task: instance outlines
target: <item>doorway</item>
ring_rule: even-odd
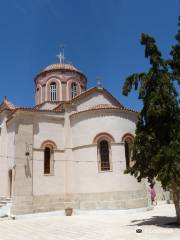
[[[12,170],[11,168],[8,172],[9,186],[9,198],[13,197],[12,196]]]

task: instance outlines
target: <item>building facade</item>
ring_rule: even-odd
[[[105,89],[101,85],[87,90],[87,78],[81,71],[69,64],[51,64],[35,77],[36,104],[33,108],[16,107],[5,98],[0,106],[0,196],[12,198],[12,214],[20,214],[47,211],[60,210],[70,206],[76,209],[122,209],[144,207],[148,205],[146,185],[144,181],[138,184],[134,177],[123,173],[125,169],[134,164],[131,158],[132,148],[138,112],[126,108]]]

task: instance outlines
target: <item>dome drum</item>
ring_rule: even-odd
[[[46,101],[69,101],[69,100],[83,92],[86,88],[87,80],[86,76],[73,66],[69,64],[54,64],[47,67],[40,73],[35,77],[36,97],[36,104],[40,104]]]

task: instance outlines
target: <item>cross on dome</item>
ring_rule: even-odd
[[[64,47],[62,47],[62,51],[59,51],[61,52],[57,55],[56,55],[59,60],[60,64],[64,64],[65,59],[64,54]]]

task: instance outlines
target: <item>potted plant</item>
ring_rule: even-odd
[[[68,216],[72,216],[73,210],[73,208],[68,207],[66,208],[65,209],[65,215]]]

